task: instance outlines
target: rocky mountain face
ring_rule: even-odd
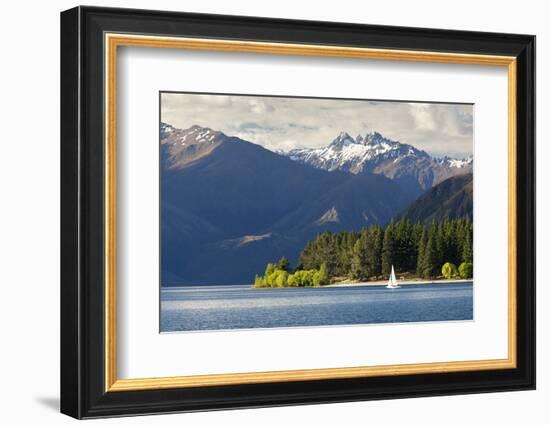
[[[299,253],[308,241],[323,231],[357,230],[369,224],[385,224],[414,200],[416,196],[382,173],[375,174],[365,171],[355,173],[337,169],[330,171],[275,153],[255,144],[206,128],[194,126],[184,130],[163,123],[160,128],[161,178],[161,280],[163,285],[203,284],[250,284],[256,273],[262,273],[267,262],[272,262],[284,255],[295,263]]]
[[[161,123],[160,132],[160,137],[163,155],[163,167],[171,169],[175,169],[184,167],[208,155],[228,138],[223,133],[200,127],[196,125],[184,130],[176,128],[165,123]]]
[[[421,196],[402,212],[399,216],[407,218],[413,222],[421,222],[427,224],[431,223],[432,220],[441,221],[447,218],[466,218],[473,219],[473,174],[469,173],[467,174],[451,177],[438,184]]]
[[[472,159],[434,158],[424,151],[418,149],[411,145],[391,140],[377,132],[373,132],[353,138],[348,133],[342,132],[327,147],[314,149],[294,149],[283,153],[293,160],[311,165],[317,168],[329,171],[341,170],[355,174],[368,173],[381,174],[393,180],[406,190],[417,196],[446,179],[453,176],[472,172]]]

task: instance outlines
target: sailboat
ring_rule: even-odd
[[[392,265],[391,273],[389,279],[388,283],[386,287],[391,289],[398,288],[399,288],[399,285],[397,284],[395,275],[394,266]]]

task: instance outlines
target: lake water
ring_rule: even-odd
[[[161,309],[160,314],[161,332],[210,330],[316,326],[461,320],[473,320],[473,282],[460,283],[450,283],[407,285],[396,289],[368,286],[346,287],[255,289],[244,285],[226,286],[162,288],[161,293]]]

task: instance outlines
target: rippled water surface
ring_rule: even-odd
[[[353,287],[254,289],[248,286],[180,287],[161,289],[161,332],[207,330],[341,325],[456,320],[471,320],[473,316],[473,286],[471,282],[463,283],[447,283],[423,285],[409,285],[394,289],[361,286]]]

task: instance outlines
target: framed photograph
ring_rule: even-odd
[[[79,7],[61,13],[61,190],[62,194],[61,363],[61,412],[79,418],[535,389],[535,36],[119,9]]]

